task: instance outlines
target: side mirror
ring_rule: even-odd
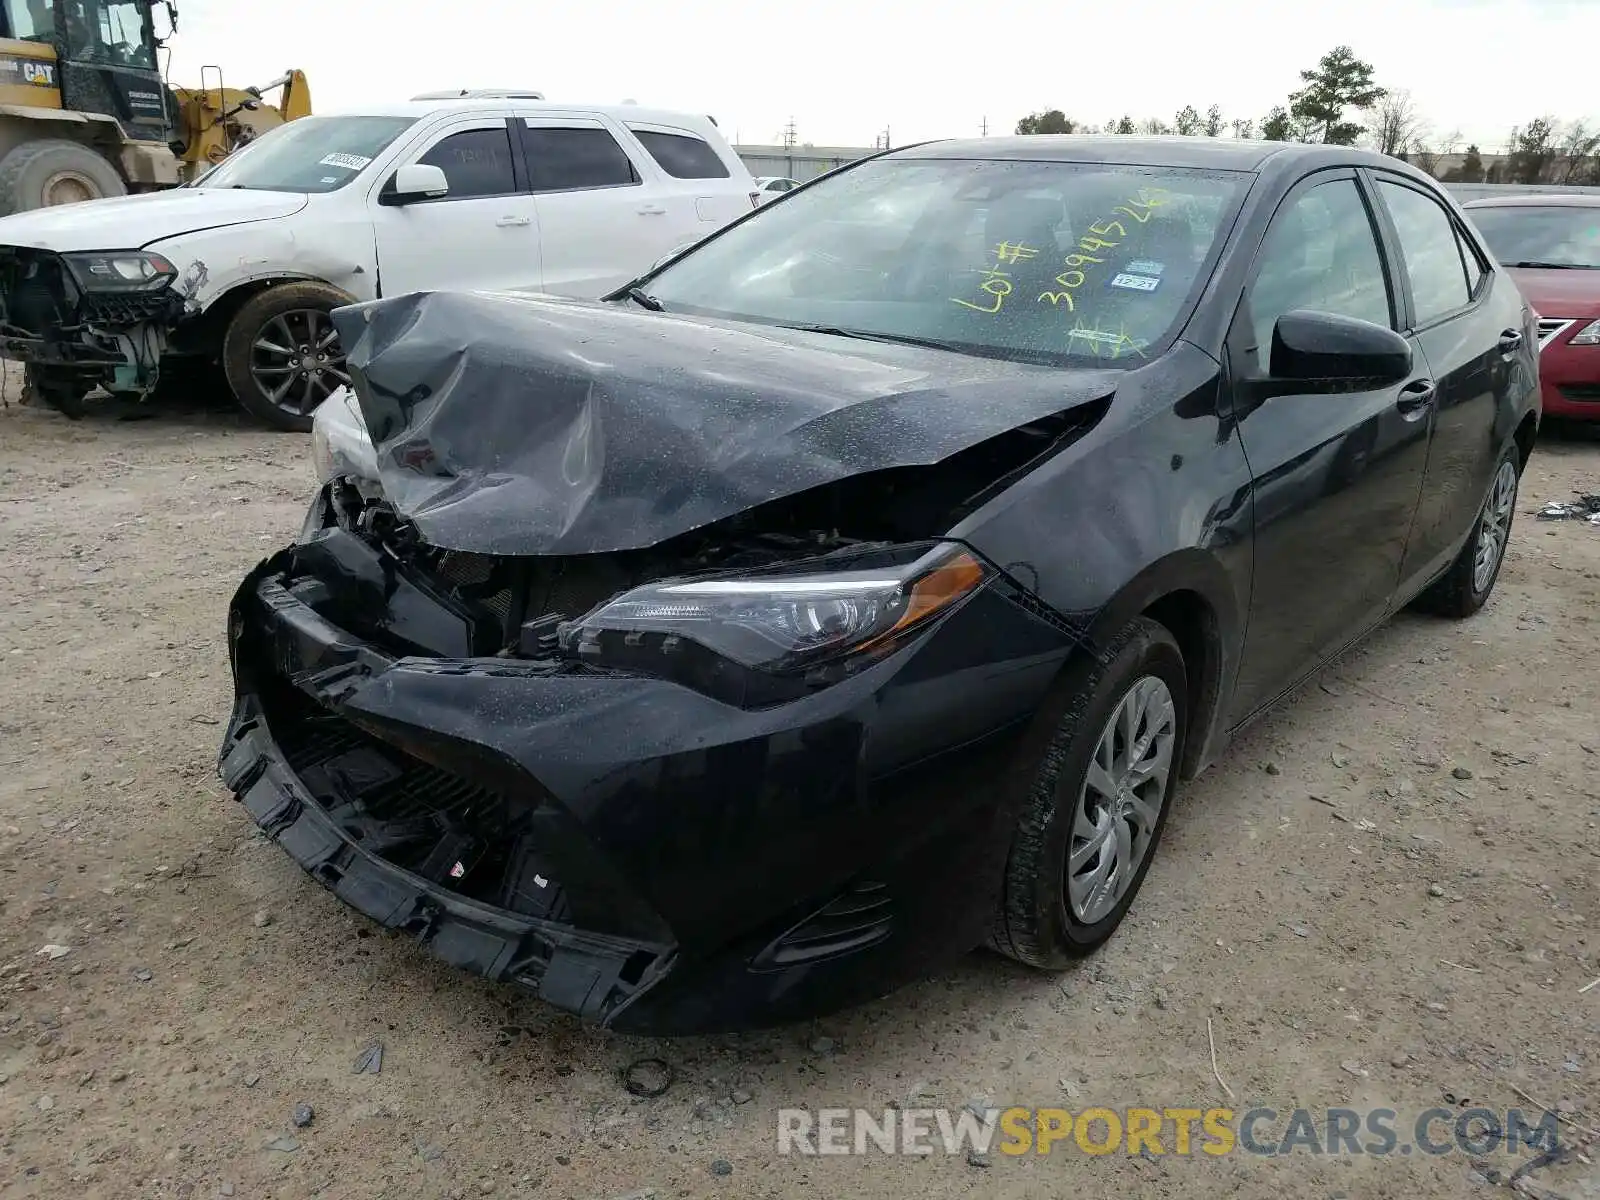
[[[1318,311],[1296,310],[1280,316],[1273,330],[1269,367],[1273,380],[1366,382],[1376,385],[1401,382],[1411,374],[1413,359],[1410,344],[1394,330],[1360,319]]]
[[[446,196],[449,191],[447,177],[439,166],[428,164],[408,164],[397,169],[388,186],[380,195],[380,202],[391,205],[403,205],[425,199],[432,199]]]

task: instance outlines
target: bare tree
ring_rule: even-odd
[[[1234,138],[1249,140],[1256,136],[1253,120],[1245,118],[1236,118],[1231,123]]]
[[[1152,117],[1140,123],[1138,128],[1141,133],[1156,135],[1167,135],[1173,132],[1171,128],[1158,118]]]
[[[1380,153],[1403,158],[1417,140],[1425,135],[1425,125],[1409,92],[1398,90],[1387,93],[1377,101],[1371,133],[1375,147]]]
[[[1592,176],[1595,166],[1590,162],[1600,151],[1600,131],[1591,131],[1583,120],[1577,120],[1570,125],[1561,134],[1556,157],[1550,168],[1551,182],[1563,184],[1578,184],[1582,179]]]
[[[1439,148],[1432,146],[1422,137],[1415,137],[1403,152],[1397,155],[1409,162],[1427,174],[1437,178],[1441,152]]]

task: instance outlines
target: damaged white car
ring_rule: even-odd
[[[599,297],[647,270],[661,256],[703,237],[756,207],[755,183],[709,117],[623,106],[567,106],[505,94],[400,103],[342,115],[309,117],[277,128],[185,188],[26,212],[0,219],[0,357],[25,363],[34,399],[75,416],[92,389],[133,396],[222,382],[251,413],[280,429],[309,430],[314,410],[349,378],[330,312],[341,305],[426,289],[541,291],[577,297]]]

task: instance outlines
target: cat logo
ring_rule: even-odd
[[[28,60],[23,60],[21,64],[21,72],[24,82],[35,86],[51,88],[56,87],[55,72],[55,65],[51,63]]]

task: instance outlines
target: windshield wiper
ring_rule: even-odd
[[[1575,263],[1565,263],[1531,260],[1508,262],[1502,265],[1513,268],[1538,269],[1596,269]]]
[[[624,294],[642,307],[650,311],[657,312],[665,311],[664,306],[661,302],[637,285],[630,285],[625,290]]]
[[[778,323],[779,327],[805,332],[892,344],[899,344],[966,354],[974,353],[971,348],[957,343],[908,335],[867,331],[823,324],[804,324]]]

